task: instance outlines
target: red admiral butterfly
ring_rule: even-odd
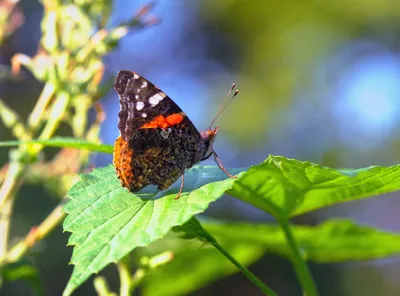
[[[150,184],[157,185],[159,190],[164,190],[169,187],[182,175],[182,181],[180,190],[176,198],[179,198],[183,188],[184,180],[184,171],[199,162],[208,159],[212,154],[220,169],[224,171],[229,177],[234,177],[225,169],[213,147],[219,127],[211,128],[215,121],[229,103],[237,95],[237,89],[231,98],[226,102],[235,86],[233,85],[216,115],[209,128],[200,133],[183,111],[163,92],[143,77],[131,71],[120,71],[117,76],[113,87],[119,95],[120,107],[118,128],[121,134],[115,142],[114,147],[113,162],[119,179],[124,187],[128,188],[131,192],[135,192]]]

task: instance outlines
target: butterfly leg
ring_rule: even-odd
[[[221,160],[215,151],[213,151],[214,159],[220,169],[224,172],[231,178],[236,178],[237,180],[237,176],[232,175],[227,171],[223,165]]]
[[[175,196],[175,200],[179,199],[181,194],[183,190],[184,184],[184,173],[182,174],[181,185],[179,191],[176,197]]]

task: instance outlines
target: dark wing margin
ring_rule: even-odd
[[[178,105],[173,102],[168,96],[153,84],[143,77],[134,72],[123,70],[118,73],[114,84],[114,88],[119,95],[120,107],[118,127],[120,131],[122,138],[128,141],[132,137],[133,133],[143,125],[153,120],[155,117],[160,115],[167,116],[174,113],[182,112]]]

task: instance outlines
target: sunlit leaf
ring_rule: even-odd
[[[266,161],[259,165],[250,168],[239,180],[228,193],[270,213],[277,217],[296,216],[320,208],[339,203],[351,201],[393,191],[400,190],[400,165],[385,167],[376,166],[363,169],[340,171],[315,164],[277,156],[270,156]]]
[[[69,245],[75,245],[71,262],[76,266],[63,295],[69,295],[92,274],[99,271],[111,262],[116,262],[135,248],[141,246],[146,246],[157,239],[163,237],[172,226],[180,225],[189,220],[192,216],[205,210],[209,204],[219,198],[231,186],[235,179],[230,178],[226,179],[225,173],[214,167],[196,167],[186,172],[184,190],[179,200],[174,200],[181,184],[178,182],[165,191],[159,192],[153,187],[149,187],[136,195],[123,188],[117,178],[113,167],[109,166],[94,170],[91,174],[83,175],[81,180],[69,191],[68,196],[71,200],[65,205],[65,211],[68,215],[64,223],[64,229],[72,233],[69,240]]]

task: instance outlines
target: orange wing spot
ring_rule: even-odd
[[[145,128],[166,128],[180,123],[184,118],[184,116],[180,113],[175,113],[165,117],[162,115],[155,117],[152,121],[141,126],[140,128],[144,129]]]
[[[158,115],[160,116],[155,117],[152,121],[145,124],[140,127],[141,128],[156,128],[161,127],[162,124],[165,123],[165,117],[162,115]]]
[[[176,114],[172,114],[166,117],[165,120],[170,126],[172,126],[180,123],[184,118],[181,114],[182,113],[174,113]]]
[[[132,181],[134,176],[131,171],[131,162],[133,155],[133,150],[129,147],[128,143],[120,135],[115,142],[114,146],[113,161],[114,166],[115,166],[118,177],[121,181],[123,186],[129,188],[129,185]]]

